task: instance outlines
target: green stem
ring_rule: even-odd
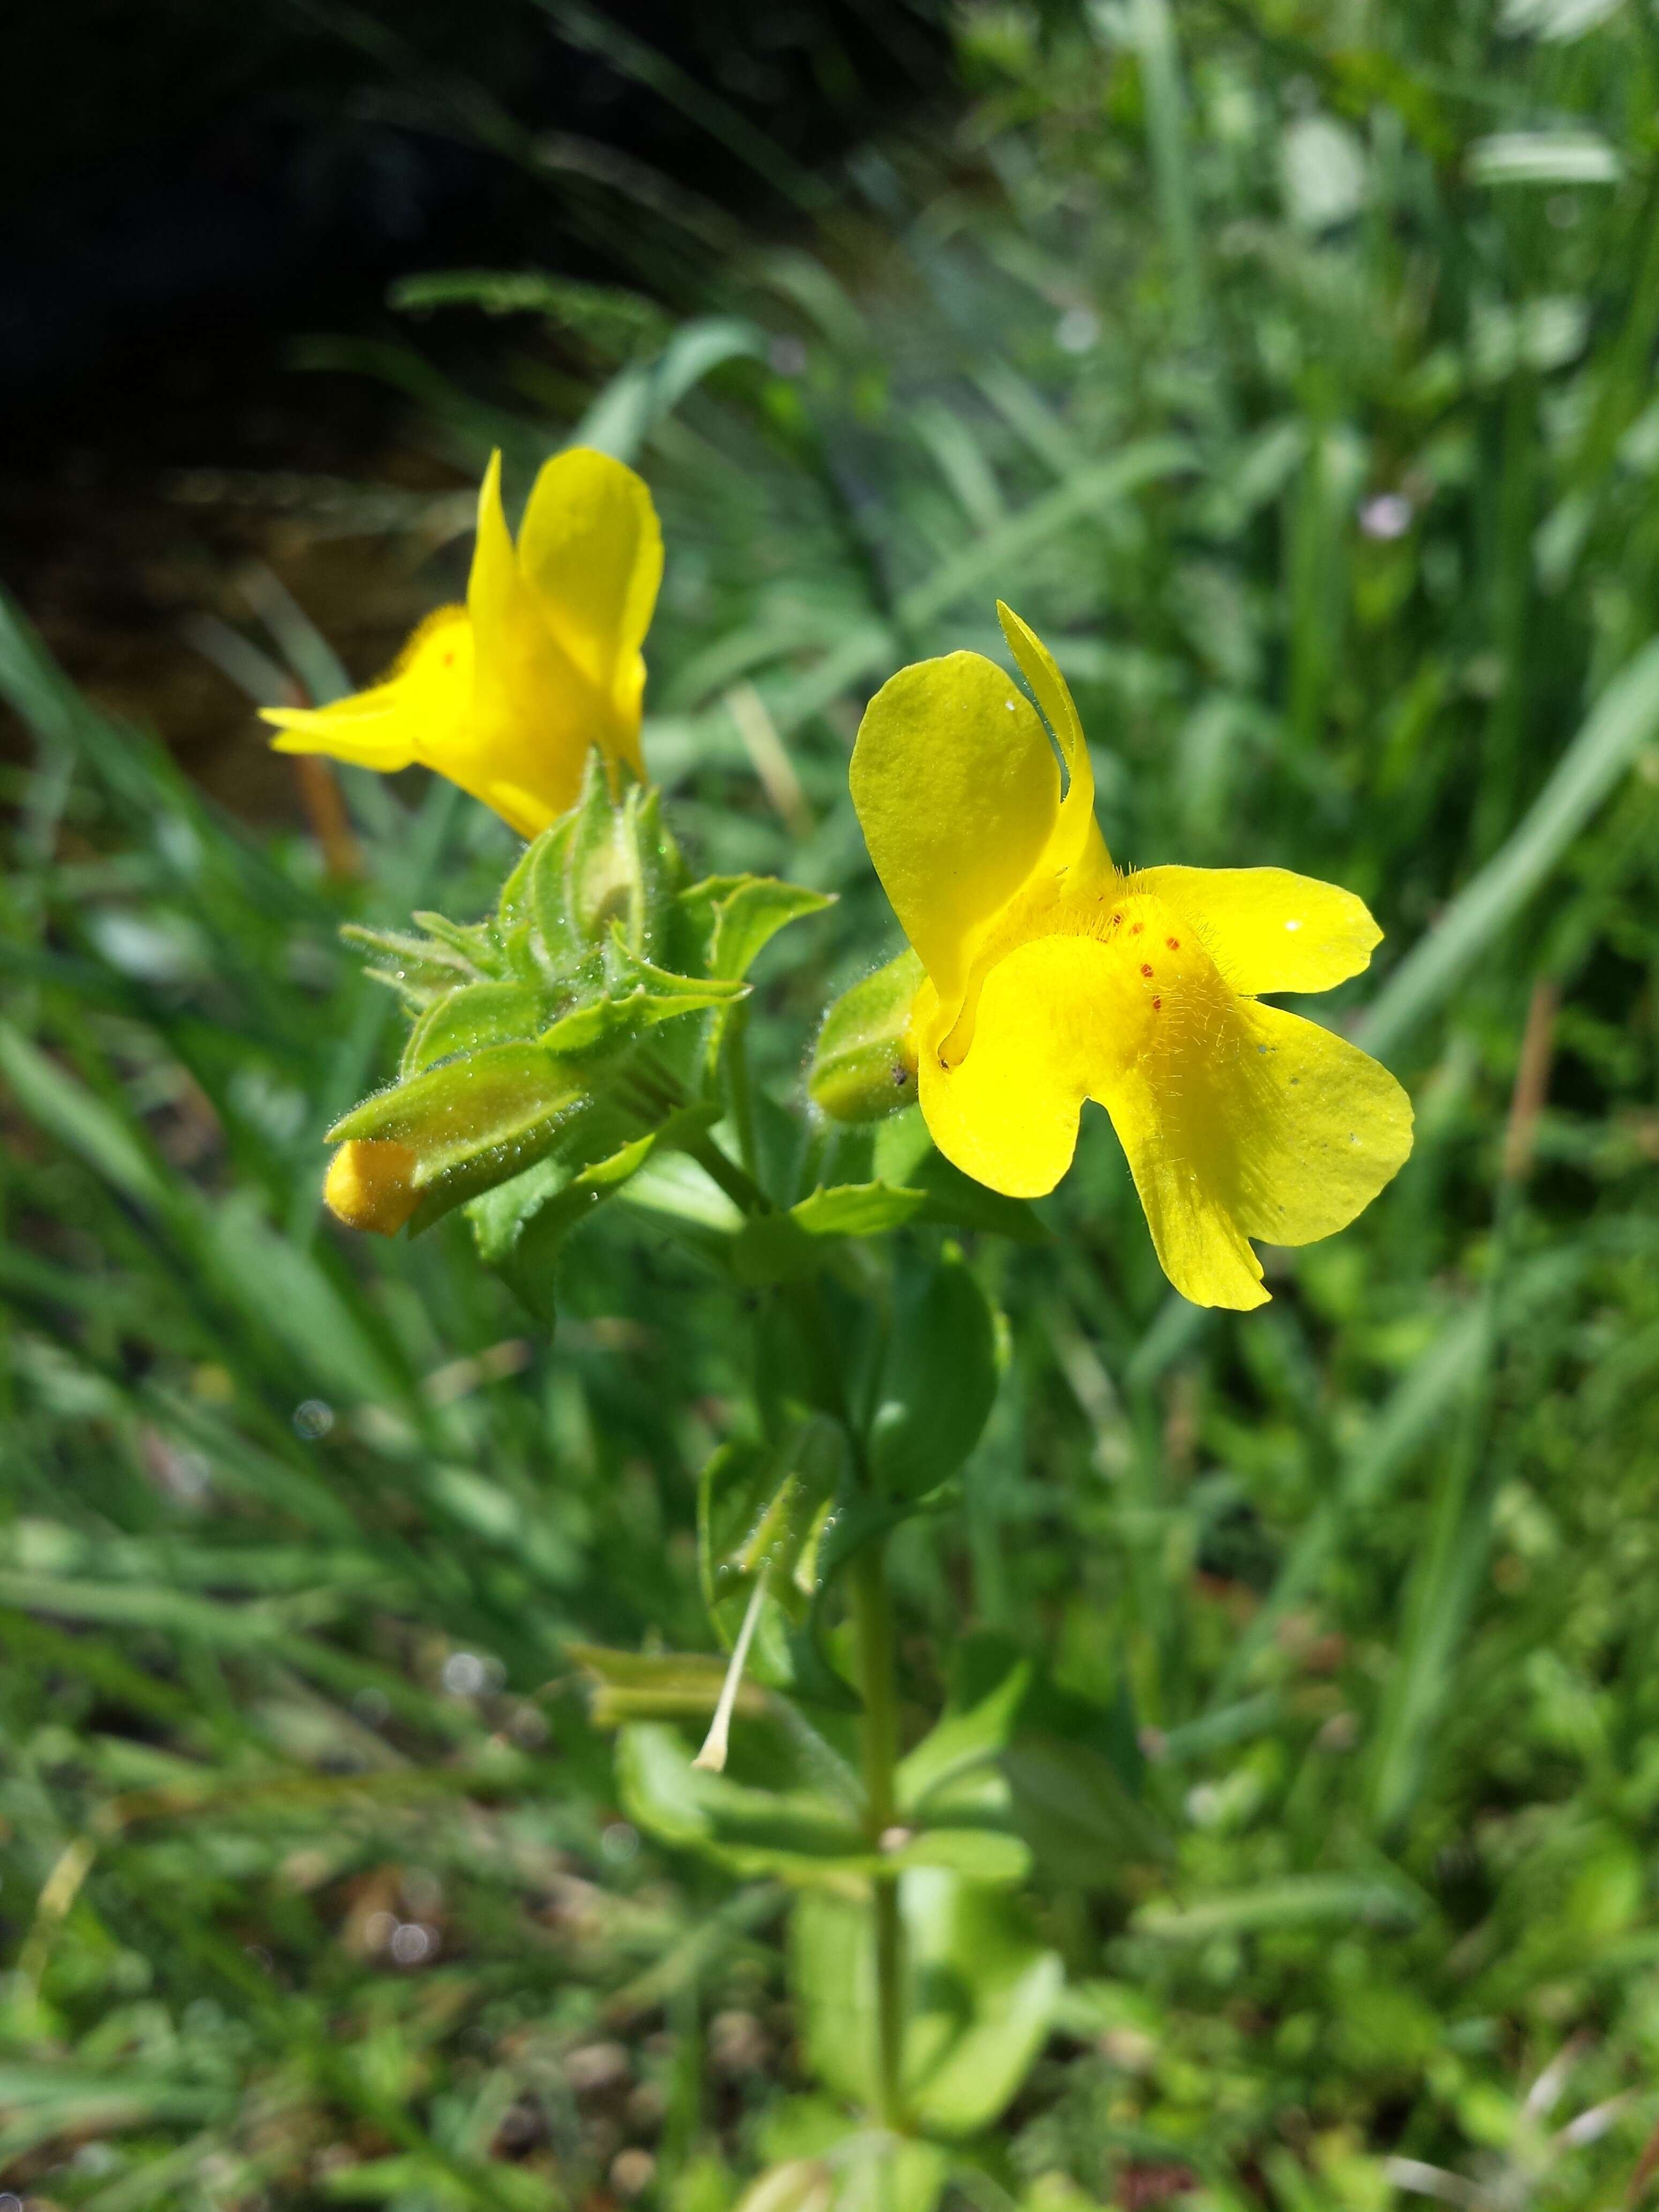
[[[883,1542],[879,1540],[866,1546],[851,1564],[850,1575],[860,1691],[864,1705],[863,1761],[867,1833],[877,1850],[896,1822],[895,1777],[897,1752],[897,1706],[892,1615],[886,1582]],[[872,1883],[877,2000],[878,2118],[884,2126],[896,2128],[902,2124],[901,2067],[903,2017],[903,1955],[896,1875],[878,1876]]]
[[[739,1160],[745,1172],[753,1178],[758,1172],[752,1087],[748,1052],[748,1003],[744,1000],[731,1007],[726,1016],[721,1052],[728,1117],[737,1140]]]
[[[696,1162],[741,1211],[750,1216],[773,1212],[769,1200],[751,1177],[706,1135],[689,1135],[682,1140],[684,1151]]]

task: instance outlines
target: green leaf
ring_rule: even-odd
[[[1051,1242],[1050,1232],[1025,1200],[1011,1198],[976,1183],[935,1151],[930,1151],[906,1181],[908,1187],[919,1190],[927,1201],[918,1218],[940,1225],[1000,1236],[1028,1245]]]
[[[869,1453],[878,1485],[906,1497],[922,1497],[955,1474],[977,1442],[995,1397],[999,1379],[997,1335],[993,1311],[961,1255],[948,1249],[938,1261],[914,1273],[900,1290],[883,1366],[878,1401],[869,1430]]]
[[[1019,1738],[1001,1753],[1000,1765],[1011,1790],[1012,1821],[1045,1869],[1058,1881],[1087,1890],[1117,1887],[1125,1866],[1166,1863],[1174,1856],[1171,1840],[1102,1753],[1079,1741],[1036,1735]]]
[[[890,1863],[902,1869],[920,1868],[944,1869],[961,1875],[964,1880],[993,1887],[1018,1887],[1032,1871],[1032,1852],[1019,1837],[999,1829],[970,1826],[940,1826],[926,1829],[890,1854]]]
[[[1332,1875],[1306,1875],[1261,1884],[1250,1889],[1181,1907],[1159,1903],[1145,1907],[1135,1915],[1134,1924],[1139,1933],[1172,1942],[1205,1942],[1219,1936],[1328,1924],[1346,1929],[1360,1922],[1374,1926],[1412,1926],[1424,1918],[1428,1901],[1402,1881]]]
[[[699,1564],[705,1601],[717,1632],[729,1650],[735,1641],[757,1579],[764,1576],[768,1586],[750,1663],[758,1678],[822,1703],[826,1683],[810,1640],[790,1632],[805,1613],[816,1589],[816,1545],[830,1502],[848,1478],[849,1457],[845,1431],[825,1416],[812,1413],[801,1421],[781,1449],[735,1441],[715,1454],[702,1471],[698,1503]],[[844,1702],[838,1681],[830,1691],[831,1702]]]
[[[718,1656],[703,1654],[654,1654],[623,1651],[581,1644],[567,1644],[567,1653],[592,1680],[593,1692],[589,1714],[596,1727],[609,1729],[641,1720],[705,1721],[714,1712],[726,1672],[726,1662]],[[738,1690],[735,1710],[739,1716],[758,1719],[768,1711],[765,1691],[746,1680]]]
[[[1024,1912],[1005,1891],[978,1885],[942,1869],[915,1869],[901,1877],[899,1890],[907,1971],[902,2082],[907,2112],[927,2131],[947,2136],[970,2135],[994,2120],[1018,2090],[1048,2033],[1063,1979],[1060,1959],[1035,1939]],[[798,1899],[792,1920],[792,1978],[802,2008],[803,2039],[808,2066],[834,2094],[867,2104],[874,2102],[876,2030],[873,1917],[868,1905],[836,1894],[812,1893]]]
[[[822,911],[836,902],[833,896],[773,878],[741,876],[708,878],[679,894],[679,906],[703,949],[703,965],[708,975],[740,981],[770,939],[792,921]]]
[[[678,1733],[658,1723],[638,1723],[624,1728],[618,1740],[617,1773],[622,1804],[635,1824],[671,1844],[696,1850],[743,1877],[774,1876],[798,1886],[840,1885],[882,1865],[848,1805],[811,1788],[761,1788],[694,1767],[690,1751]]]
[[[171,1197],[165,1177],[139,1135],[107,1104],[10,1024],[0,1021],[0,1075],[18,1106],[40,1127],[135,1202],[151,1207],[165,1207]]]
[[[603,1204],[623,1190],[659,1150],[673,1146],[693,1130],[707,1127],[719,1112],[717,1105],[700,1105],[681,1110],[656,1130],[616,1143],[625,1126],[619,1118],[597,1109],[584,1152],[599,1152],[600,1157],[586,1161],[558,1153],[469,1201],[467,1210],[481,1259],[502,1273],[532,1312],[551,1327],[555,1271],[565,1241]]]
[[[825,1255],[790,1214],[773,1212],[748,1218],[726,1255],[739,1283],[755,1288],[807,1280],[821,1268]]]
[[[1372,1004],[1353,1027],[1354,1042],[1387,1062],[1416,1024],[1443,1003],[1468,969],[1516,920],[1556,867],[1569,846],[1616,787],[1659,726],[1659,639],[1650,639],[1606,685],[1525,815],[1498,851],[1467,882],[1395,969]]]
[[[1018,1711],[1030,1686],[1033,1670],[1030,1661],[1021,1661],[1011,1668],[1005,1680],[967,1711],[948,1712],[901,1762],[896,1778],[898,1806],[908,1817],[925,1810],[930,1798],[959,1779],[993,1763],[1009,1741]]]
[[[975,1182],[936,1151],[917,1105],[881,1124],[874,1133],[873,1165],[877,1177],[890,1186],[919,1191],[927,1201],[918,1218],[944,1225],[1000,1235],[1015,1241],[1034,1244],[1050,1242],[1049,1232],[1026,1201],[1012,1199]]]
[[[811,1237],[878,1236],[909,1222],[924,1211],[927,1204],[925,1194],[876,1182],[818,1188],[790,1209],[789,1218]]]
[[[781,2136],[786,2144],[793,2139],[805,2154],[781,2160],[744,2192],[736,2212],[933,2212],[952,2172],[939,2143],[922,2143],[864,2128],[849,2130],[847,2117],[828,2100],[800,2099],[781,2120],[775,2105],[769,2108],[764,2144],[775,2158]]]

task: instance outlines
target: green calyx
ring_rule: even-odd
[[[747,994],[746,967],[775,928],[827,902],[818,895],[761,878],[720,878],[690,886],[654,787],[629,781],[617,793],[596,750],[575,806],[530,843],[485,920],[463,925],[435,913],[417,914],[418,935],[352,927],[346,933],[376,956],[368,972],[396,991],[413,1018],[396,1082],[354,1109],[330,1131],[330,1140],[400,1144],[416,1156],[410,1180],[420,1200],[410,1224],[417,1232],[461,1203],[470,1204],[486,1258],[507,1267],[538,1214],[573,1223],[629,1178],[654,1148],[704,1127],[714,1117],[709,1092],[726,1015]]]
[[[917,1097],[916,1064],[907,1041],[911,1010],[925,972],[915,953],[908,951],[848,989],[830,1007],[817,1036],[809,1072],[809,1091],[815,1105],[834,1120],[852,1123],[875,1121],[910,1106]]]

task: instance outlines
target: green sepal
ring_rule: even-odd
[[[405,1079],[446,1059],[501,1043],[533,1040],[544,1022],[543,994],[532,985],[519,981],[485,981],[459,985],[431,1005],[416,1024],[404,1047],[399,1070]]]
[[[566,926],[575,939],[598,945],[618,932],[634,953],[648,957],[659,949],[668,927],[673,899],[683,872],[678,853],[661,819],[660,794],[655,787],[629,783],[618,804],[612,799],[608,767],[597,748],[589,752],[581,793],[570,817],[563,850],[562,908]]]
[[[808,1413],[793,1427],[781,1449],[737,1439],[723,1447],[706,1463],[700,1478],[698,1501],[699,1564],[704,1599],[717,1632],[729,1650],[734,1640],[757,1577],[765,1577],[771,1601],[794,1620],[803,1616],[815,1589],[815,1543],[830,1503],[849,1482],[850,1456],[846,1433],[826,1415]]]
[[[473,962],[434,939],[349,923],[341,926],[342,940],[360,945],[392,963],[386,967],[371,964],[364,969],[368,977],[396,991],[409,1012],[417,1015],[459,987],[481,980]]]
[[[556,1055],[587,1054],[611,1050],[633,1041],[648,1027],[744,996],[747,986],[685,976],[656,968],[617,944],[609,994],[562,1015],[537,1040],[546,1051]]]
[[[465,925],[455,923],[440,913],[431,910],[415,910],[411,919],[431,939],[471,964],[477,974],[487,975],[491,969],[495,951],[494,935],[488,923]]]
[[[909,950],[854,985],[830,1006],[818,1033],[809,1068],[808,1089],[814,1103],[834,1120],[855,1123],[880,1120],[914,1103],[917,1097],[916,1064],[908,1042],[911,1010],[926,973],[917,955]]]
[[[553,823],[533,841],[504,885],[498,902],[495,927],[503,942],[524,936],[538,970],[549,976],[557,976],[586,950],[571,925],[566,905],[565,858],[571,835],[572,818],[568,815]]]
[[[513,1173],[532,1163],[577,1116],[592,1108],[592,1097],[580,1066],[531,1043],[493,1046],[428,1070],[367,1099],[327,1132],[330,1143],[363,1139],[395,1140],[408,1146],[418,1157],[412,1180],[418,1189],[428,1190],[465,1170],[495,1164],[489,1181],[501,1180],[501,1164],[510,1163]]]
[[[773,936],[793,920],[823,911],[835,902],[834,896],[772,878],[735,876],[708,878],[680,892],[677,903],[682,921],[691,934],[700,957],[698,964],[710,975],[741,979]]]

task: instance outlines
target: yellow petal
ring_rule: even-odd
[[[1362,900],[1339,887],[1273,867],[1225,871],[1164,866],[1136,873],[1131,886],[1164,898],[1186,918],[1234,989],[1245,994],[1322,992],[1364,970],[1382,933]]]
[[[1176,1287],[1195,1304],[1245,1307],[1263,1302],[1258,1264],[1245,1237],[1298,1246],[1332,1234],[1352,1220],[1397,1172],[1411,1150],[1413,1118],[1408,1098],[1388,1070],[1340,1037],[1297,1016],[1240,999],[1232,1020],[1206,1052],[1141,1062],[1104,1099],[1127,1156],[1164,1270]]]
[[[654,608],[663,568],[662,533],[648,489],[636,472],[606,454],[574,447],[550,459],[539,473],[526,509],[519,542],[519,566],[548,623],[574,664],[612,707],[617,719],[617,750],[639,770],[638,730],[644,675],[641,650]]]
[[[396,1141],[358,1139],[342,1144],[332,1156],[325,1182],[324,1198],[330,1209],[349,1227],[393,1236],[413,1214],[421,1196],[412,1182],[418,1157],[411,1148]]]
[[[1070,1163],[1084,1098],[1106,1105],[1129,1161],[1162,1266],[1178,1291],[1196,1304],[1246,1309],[1266,1299],[1249,1236],[1297,1244],[1329,1234],[1352,1218],[1397,1170],[1411,1148],[1411,1107],[1393,1077],[1358,1049],[1313,1024],[1238,997],[1171,905],[1127,886],[1121,899],[1105,902],[1093,934],[1036,938],[1008,954],[985,977],[972,1045],[957,1066],[940,1060],[943,1012],[923,999],[917,1009],[921,1105],[936,1143],[964,1171],[1009,1195],[1036,1197],[1052,1188]]]
[[[412,635],[388,677],[378,685],[317,709],[263,709],[262,718],[283,733],[272,742],[276,750],[298,753],[318,752],[386,773],[433,757],[428,747],[447,753],[464,743],[471,710],[473,653],[471,626],[464,606],[437,610]]]
[[[929,1131],[940,1152],[965,1174],[1006,1195],[1034,1199],[1052,1191],[1072,1163],[1082,1103],[1090,1093],[1097,1042],[1091,1003],[1097,994],[1102,949],[1089,939],[1050,937],[1021,945],[992,969],[982,987],[973,1044],[960,1062],[947,1066],[939,1051],[950,1024],[930,983],[922,985],[915,1012],[920,1104]]]
[[[1249,1045],[1243,1061],[1251,1080],[1229,1086],[1237,1164],[1235,1207],[1248,1235],[1278,1243],[1299,1246],[1331,1235],[1354,1219],[1402,1167],[1413,1147],[1413,1115],[1408,1096],[1390,1073],[1359,1048],[1326,1028],[1287,1011],[1244,1001],[1240,1009]]]
[[[1060,768],[1039,718],[1004,672],[981,656],[961,652],[901,669],[872,700],[861,723],[850,769],[851,793],[873,865],[909,942],[923,961],[945,1007],[958,1007],[975,953],[1000,911],[1021,890],[1048,847],[1060,812]]]
[[[430,763],[524,829],[526,801],[539,828],[575,802],[588,750],[594,744],[615,751],[615,715],[609,701],[575,665],[550,627],[541,603],[524,578],[501,507],[499,454],[493,456],[481,489],[476,546],[467,591],[476,643],[476,676],[472,720],[465,743],[442,759],[425,753]]]
[[[1050,652],[1030,627],[1004,603],[998,600],[997,611],[1006,641],[1058,742],[1069,782],[1043,866],[1071,873],[1073,889],[1081,885],[1080,863],[1088,859],[1090,878],[1098,879],[1110,871],[1109,857],[1094,816],[1095,778],[1085,733],[1067,684]]]

